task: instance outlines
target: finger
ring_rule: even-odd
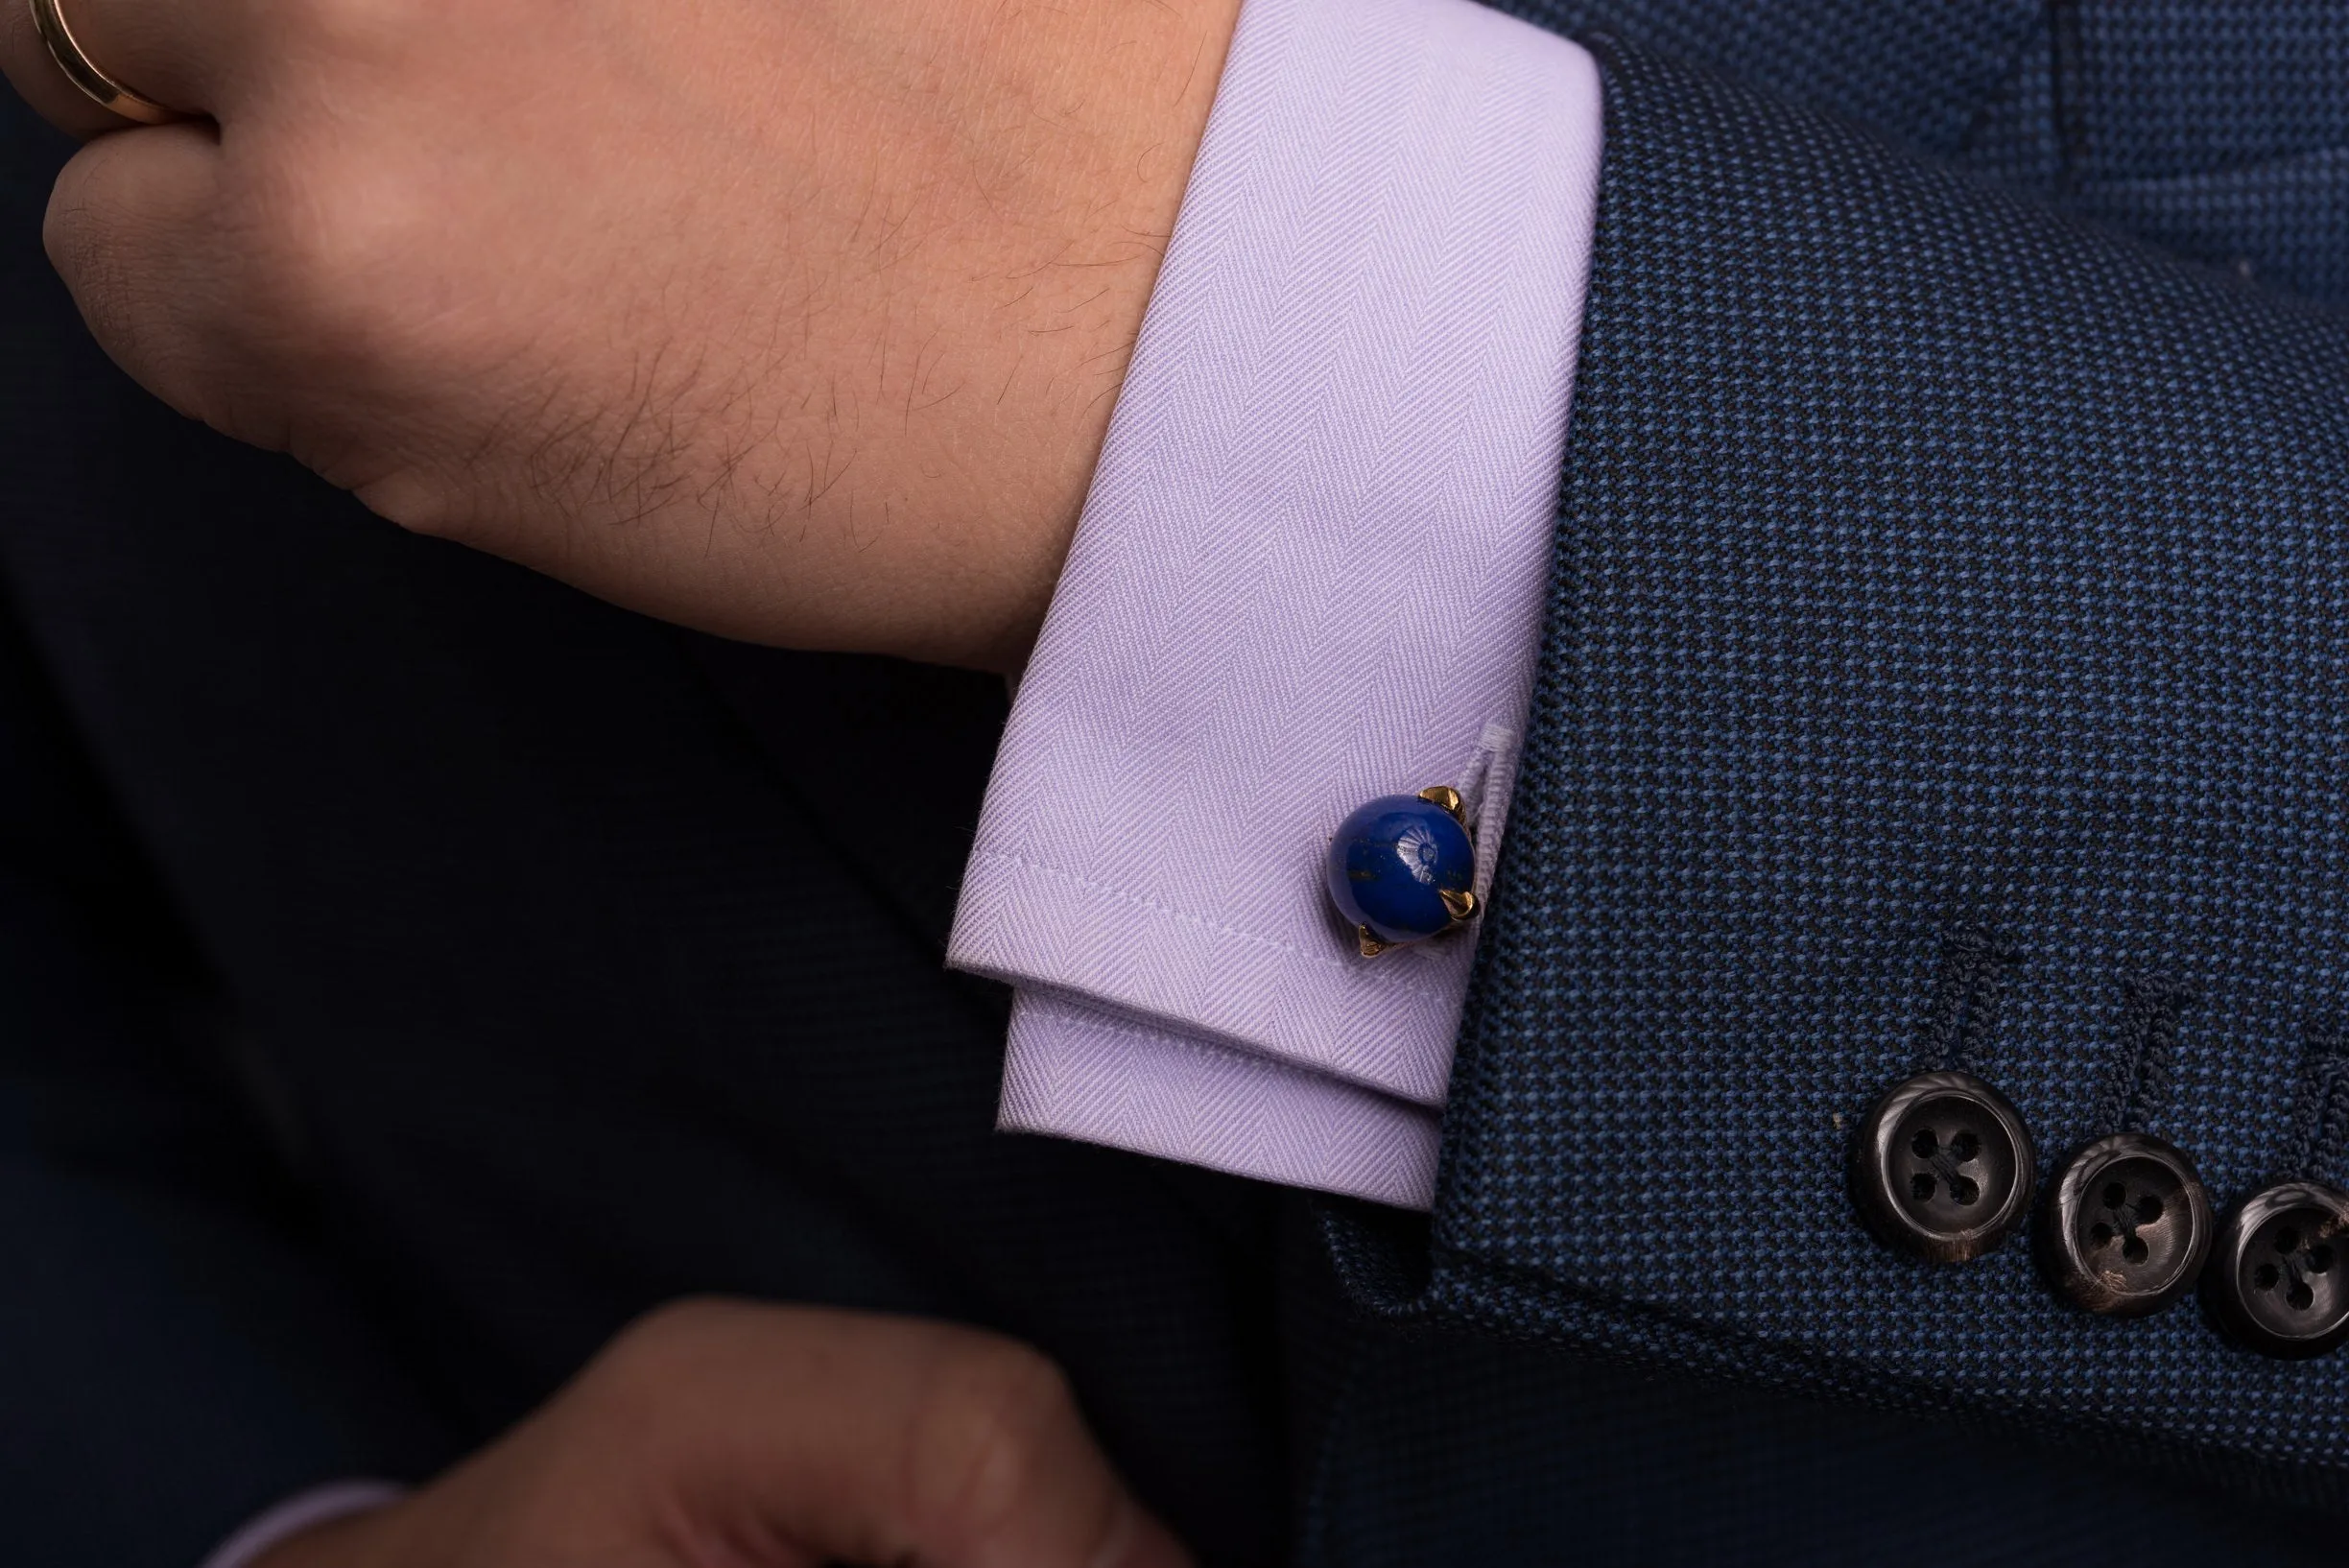
[[[1060,1374],[1037,1353],[997,1336],[921,1320],[816,1310],[711,1303],[682,1309],[691,1332],[675,1334],[673,1351],[692,1364],[654,1370],[667,1394],[654,1408],[678,1414],[676,1438],[700,1449],[674,1472],[699,1478],[700,1509],[731,1523],[730,1536],[795,1548],[819,1560],[914,1562],[933,1568],[1186,1568],[1191,1560],[1172,1535],[1128,1493],[1089,1432]],[[705,1386],[701,1398],[679,1398],[679,1380]],[[672,1331],[655,1321],[654,1341]]]
[[[43,227],[46,249],[99,343],[128,373],[183,413],[205,416],[200,324],[212,288],[201,273],[220,173],[220,149],[207,127],[191,123],[146,128],[131,135],[103,137],[81,149],[59,173]]]
[[[225,70],[238,58],[240,44],[234,34],[243,9],[227,0],[54,0],[81,56],[107,78],[148,100],[193,116],[213,113]],[[85,137],[134,123],[101,107],[70,80],[36,27],[29,0],[0,0],[8,19],[0,35],[0,67],[26,102],[59,128]]]
[[[22,0],[0,0],[0,71],[26,104],[56,128],[82,139],[129,127],[134,123],[105,109],[66,79],[38,35],[30,6]]]

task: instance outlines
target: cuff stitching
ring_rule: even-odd
[[[1234,1057],[1272,1070],[1310,1079],[1338,1090],[1371,1097],[1411,1110],[1433,1114],[1443,1109],[1443,1102],[1427,1103],[1388,1087],[1341,1074],[1318,1063],[1302,1061],[1272,1052],[1213,1034],[1194,1025],[1160,1022],[1151,1018],[1115,1011],[1084,995],[1062,986],[1043,986],[1035,989],[1060,1007],[1082,1012],[1084,1025],[1141,1044],[1174,1044],[1187,1053],[1209,1061]]]
[[[1341,958],[1314,955],[1289,943],[1166,907],[1150,898],[1089,880],[1074,872],[1005,852],[981,849],[973,852],[973,860],[1011,866],[1052,876],[1093,893],[1105,896],[1137,909],[1222,936],[1238,938],[1299,960],[1356,974],[1381,989],[1397,991],[1434,1001],[1447,1001],[1449,996],[1388,973],[1383,974]]]

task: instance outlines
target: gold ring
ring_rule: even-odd
[[[58,0],[28,0],[36,30],[62,72],[85,96],[116,115],[143,124],[159,124],[188,117],[142,95],[114,80],[94,63],[75,39],[59,8]]]

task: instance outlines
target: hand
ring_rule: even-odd
[[[12,0],[0,63],[35,107],[91,140],[59,178],[47,222],[48,249],[103,345],[174,407],[244,440],[288,452],[401,525],[501,554],[633,607],[731,636],[1010,669],[1022,659],[1050,596],[1203,126],[1239,0],[59,0],[87,55],[137,91],[209,118],[128,131],[67,84]]]
[[[812,1568],[834,1561],[928,1568],[1184,1568],[1186,1554],[1127,1494],[1089,1437],[1058,1374],[1042,1357],[1007,1339],[948,1325],[863,1314],[707,1301],[670,1306],[623,1334],[559,1396],[498,1443],[400,1504],[310,1531],[265,1555],[253,1568]]]

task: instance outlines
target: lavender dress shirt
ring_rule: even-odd
[[[1330,831],[1363,798],[1452,782],[1475,809],[1481,895],[1498,849],[1539,638],[1565,427],[1597,200],[1602,117],[1596,66],[1578,46],[1464,0],[1247,0],[1063,579],[1014,705],[966,877],[950,959],[1016,986],[1001,1114],[1004,1128],[1089,1140],[1290,1183],[1424,1207],[1432,1196],[1437,1126],[1472,948],[1459,937],[1364,961],[1323,903],[1319,864]],[[240,1529],[202,1568],[241,1568],[297,1532],[396,1498],[397,1486],[353,1480],[297,1494]]]
[[[1433,1196],[1437,1128],[1473,948],[1461,935],[1364,960],[1325,901],[1319,864],[1333,828],[1365,798],[1454,783],[1475,813],[1482,895],[1501,839],[1539,638],[1597,193],[1602,126],[1597,67],[1577,45],[1464,0],[1248,0],[1063,577],[1009,719],[962,890],[950,962],[1016,986],[1000,1118],[1006,1128],[1080,1138],[1280,1181],[1425,1208]]]

